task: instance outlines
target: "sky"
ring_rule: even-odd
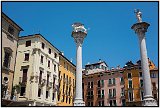
[[[84,40],[82,48],[82,53],[83,67],[88,63],[94,63],[99,61],[100,59],[108,64],[109,68],[118,66],[123,67],[127,61],[131,61],[135,64],[140,58],[140,53],[138,37],[136,33],[130,27],[137,22],[136,15],[135,17],[134,9],[139,9],[142,13],[142,20],[150,24],[150,25],[146,34],[146,39],[147,55],[155,64],[158,68],[158,2],[2,2],[2,11],[20,26],[24,31],[20,32],[20,36],[23,36],[40,33],[57,48],[61,51],[64,52],[64,56],[70,60],[72,59],[74,64],[76,64],[76,45],[73,38],[71,37],[72,27],[71,25],[76,22],[81,22],[88,30],[87,36]]]

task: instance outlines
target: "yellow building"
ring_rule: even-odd
[[[59,76],[58,74],[59,80],[59,89],[57,99],[57,106],[73,106],[74,99],[75,89],[75,76],[76,66],[63,55],[63,53],[60,53],[59,56]]]
[[[144,98],[143,83],[143,74],[141,70],[141,62],[140,60],[135,64],[134,65],[131,61],[127,62],[124,68],[124,72],[125,88],[125,94],[126,102],[126,106],[142,106],[142,102]],[[154,99],[158,100],[158,74],[158,70],[155,66],[154,63],[149,60],[149,64],[151,79],[152,86],[152,90],[154,98]]]

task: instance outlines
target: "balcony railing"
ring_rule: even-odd
[[[115,95],[109,94],[108,97],[111,98],[115,98],[117,96]]]

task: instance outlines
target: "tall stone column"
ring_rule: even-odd
[[[156,100],[153,99],[152,92],[152,88],[150,74],[149,66],[148,62],[147,51],[146,47],[145,34],[147,31],[147,30],[150,25],[151,24],[145,23],[147,22],[142,22],[142,17],[141,19],[142,14],[139,10],[135,12],[138,20],[138,23],[135,24],[131,27],[135,32],[138,36],[139,40],[140,49],[141,63],[142,71],[143,75],[143,79],[144,85],[143,83],[144,95],[143,106],[157,106],[157,104]]]
[[[74,104],[74,106],[85,106],[85,104],[82,97],[82,45],[83,41],[87,34],[87,32],[83,25],[84,24],[79,23],[75,23],[71,26],[73,27],[72,36],[74,39],[77,47],[76,50],[77,48],[76,55],[76,94]]]

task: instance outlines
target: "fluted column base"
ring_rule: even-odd
[[[74,106],[85,106],[85,101],[84,103],[83,99],[75,99],[74,104]]]
[[[144,99],[142,105],[145,106],[157,106],[157,101],[151,97],[148,97]]]

